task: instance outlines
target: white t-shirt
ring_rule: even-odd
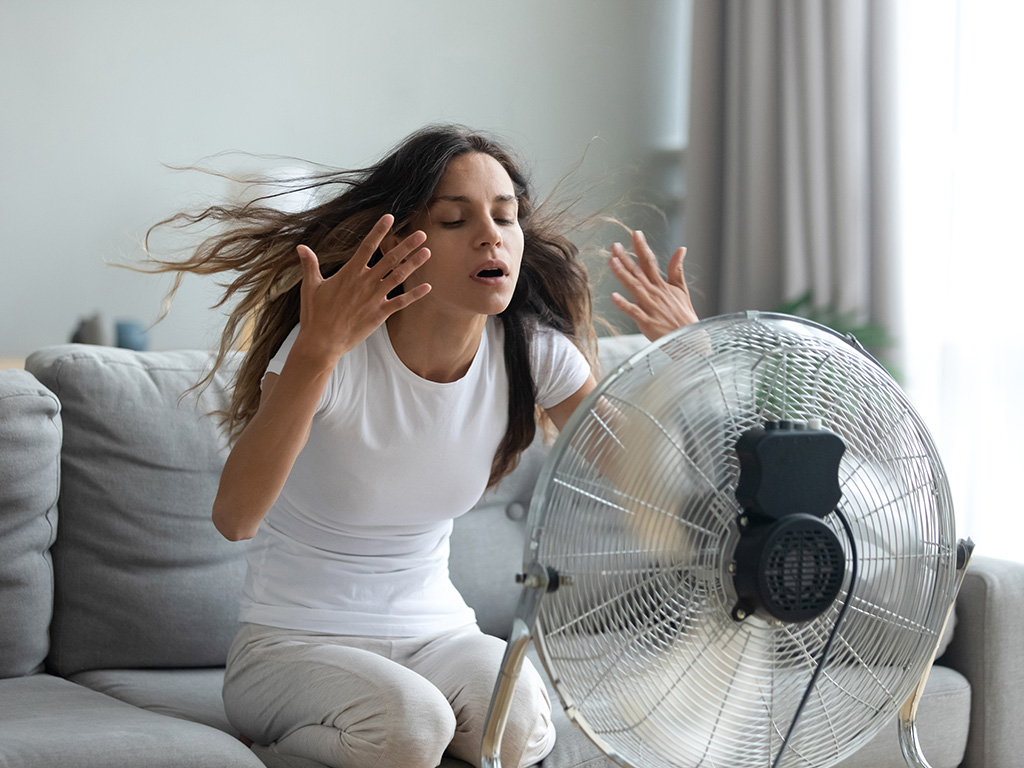
[[[275,504],[261,523],[247,553],[248,570],[241,606],[240,620],[272,626],[344,635],[413,636],[445,631],[472,623],[476,617],[449,580],[448,557],[452,520],[470,510],[484,492],[495,452],[507,426],[508,383],[503,354],[503,330],[499,319],[489,318],[477,352],[467,373],[456,382],[436,383],[417,376],[402,363],[391,345],[385,324],[341,359],[326,385],[307,440]],[[576,392],[591,372],[585,358],[564,335],[545,328],[536,333],[530,356],[539,405],[547,409]],[[268,372],[279,373],[297,334],[296,327],[268,366]]]

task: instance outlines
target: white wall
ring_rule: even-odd
[[[521,149],[541,193],[588,151],[580,177],[583,181],[634,166],[639,170],[624,175],[615,194],[644,183],[660,149],[680,144],[686,100],[679,98],[680,72],[688,56],[686,0],[522,0],[518,2],[383,0],[353,2],[305,0],[174,0],[3,0],[0,4],[0,227],[3,237],[0,289],[0,357],[21,356],[40,346],[67,341],[80,318],[100,310],[109,323],[118,318],[155,319],[168,281],[115,268],[105,262],[139,259],[139,240],[150,224],[205,196],[228,194],[225,182],[168,170],[162,164],[189,164],[226,150],[294,156],[342,167],[366,164],[424,122],[455,121],[500,133]],[[197,279],[187,283],[167,319],[151,331],[152,348],[207,346],[215,341],[220,321],[209,309],[214,287]]]

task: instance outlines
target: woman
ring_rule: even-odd
[[[241,612],[242,627],[229,653],[223,694],[231,722],[253,742],[335,766],[435,768],[444,752],[478,766],[484,720],[505,644],[483,633],[448,577],[447,558],[452,521],[511,470],[534,436],[536,407],[559,428],[596,384],[586,354],[595,348],[588,281],[575,248],[554,222],[533,207],[525,179],[510,155],[492,140],[457,127],[433,127],[412,135],[374,167],[357,173],[317,176],[316,185],[341,184],[346,190],[307,212],[284,213],[257,206],[218,207],[170,221],[229,224],[184,263],[161,262],[158,269],[181,272],[239,272],[224,298],[236,301],[220,350],[225,355],[247,315],[256,317],[252,342],[242,364],[226,421],[235,441],[224,468],[212,515],[217,529],[230,540],[251,539]],[[640,233],[634,236],[639,265],[618,244],[612,248],[612,268],[635,300],[614,299],[651,337],[694,320],[682,272],[682,249],[673,257],[666,283]],[[554,745],[550,702],[538,673],[527,664],[520,675],[503,741],[502,764],[522,767],[540,761]]]

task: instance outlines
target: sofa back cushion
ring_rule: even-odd
[[[58,399],[24,370],[2,370],[0,374],[0,617],[0,678],[24,676],[41,670],[48,648],[48,632],[53,606],[53,571],[50,551],[57,529],[57,502],[60,480],[60,453],[62,429]]]
[[[224,663],[227,648],[237,629],[237,603],[244,574],[244,545],[228,543],[213,527],[209,513],[228,448],[210,412],[225,407],[226,371],[199,398],[186,392],[208,370],[210,356],[200,351],[141,352],[87,345],[65,345],[43,349],[29,357],[25,366],[61,400],[64,429],[59,528],[53,551],[56,588],[48,666],[63,676],[90,669],[218,666]]]

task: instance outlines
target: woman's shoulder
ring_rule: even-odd
[[[576,346],[568,334],[548,324],[538,321],[533,331],[531,341],[532,351],[536,354],[544,354],[554,352],[566,351],[571,348],[575,350]]]

